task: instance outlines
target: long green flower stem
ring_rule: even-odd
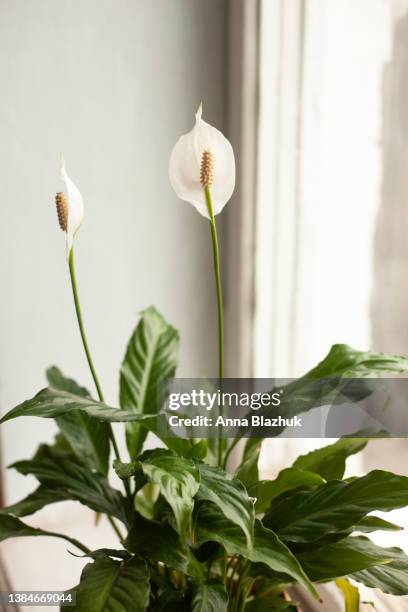
[[[220,261],[218,240],[215,219],[213,209],[210,186],[206,185],[204,188],[204,192],[208,211],[210,219],[210,222],[213,250],[214,272],[215,276],[217,298],[218,316],[218,343],[219,365],[219,373],[218,373],[221,385],[224,377],[224,332],[223,309],[222,291],[220,267]],[[222,465],[223,446],[222,433],[221,429],[218,444],[218,465]]]
[[[74,248],[72,247],[69,254],[69,266],[71,281],[76,313],[81,337],[87,360],[95,385],[99,399],[102,403],[104,400],[102,390],[98,379],[88,344],[84,327],[80,303],[78,293],[76,278],[74,256]],[[115,449],[116,444],[114,446]]]
[[[219,246],[214,215],[213,211],[211,191],[209,186],[205,186],[204,189],[208,212],[209,212],[213,249],[214,269],[217,295],[218,317],[218,337],[219,359],[219,377],[222,381],[224,377],[224,333],[223,310],[222,292],[220,268]]]
[[[74,254],[74,248],[72,247],[69,254],[69,268],[73,295],[74,301],[78,324],[83,345],[88,363],[97,392],[99,400],[104,403],[104,398],[97,374],[94,365],[87,340],[83,321],[77,286],[75,269]],[[116,458],[120,461],[120,456],[118,448],[111,425],[109,423],[109,433]],[[125,479],[124,484],[128,497],[132,496],[131,495],[129,484]],[[111,517],[108,517],[116,533],[120,536],[119,530]]]

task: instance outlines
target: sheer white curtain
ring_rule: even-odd
[[[261,0],[260,7],[257,197],[255,236],[255,297],[253,363],[254,377],[300,376],[324,357],[333,343],[344,342],[362,350],[372,349],[397,354],[408,354],[408,332],[404,321],[408,310],[408,296],[404,286],[408,257],[406,242],[408,223],[407,205],[408,123],[405,117],[408,99],[408,87],[401,86],[408,78],[408,2],[380,0]],[[359,474],[377,467],[402,472],[401,456],[408,458],[408,446],[404,440],[372,442],[367,451],[349,461],[349,474]],[[299,454],[331,441],[319,440],[266,440],[260,462],[263,476],[273,476]],[[399,534],[384,534],[376,538],[379,544],[403,546],[408,551],[408,540]],[[377,602],[380,610],[401,610],[408,604],[397,598],[387,598],[386,603]],[[393,520],[408,526],[407,510],[393,513]]]

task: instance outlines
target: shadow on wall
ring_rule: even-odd
[[[384,67],[383,86],[382,150],[383,168],[383,176],[380,207],[378,214],[373,248],[374,252],[373,288],[371,310],[372,345],[374,349],[393,354],[408,354],[408,113],[408,14],[395,21],[393,36],[393,52],[390,62]],[[395,439],[389,441],[385,440],[368,446],[364,454],[364,463],[369,470],[378,467],[378,457],[381,457],[381,468],[395,470],[408,475],[408,441]],[[406,461],[402,461],[401,453],[405,453]]]

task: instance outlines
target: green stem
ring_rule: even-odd
[[[47,531],[42,533],[44,534],[42,535],[46,535],[66,540],[75,546],[80,550],[86,554],[90,553],[90,549],[83,544],[77,540],[66,535],[53,532]]]
[[[227,574],[228,560],[228,556],[226,551],[224,549],[223,561],[222,559],[223,577],[223,583],[226,584],[227,582]]]
[[[247,586],[246,589],[243,589],[241,599],[241,603],[240,612],[244,612],[245,610],[246,605],[246,601],[249,595],[253,585],[256,579],[252,579]]]
[[[229,559],[227,565],[226,572],[227,570],[227,576],[228,578],[228,573],[232,566],[234,566],[238,560],[237,556],[236,555],[232,555]]]
[[[222,292],[220,268],[219,246],[214,215],[213,211],[211,191],[209,186],[205,186],[204,189],[208,212],[209,212],[213,249],[214,269],[217,295],[218,317],[218,337],[219,359],[219,377],[222,381],[224,377],[224,332],[223,311]]]
[[[235,575],[236,575],[243,560],[236,556],[232,558],[236,560],[235,561],[234,565],[231,565],[232,569],[231,575],[229,579],[229,596],[230,600],[232,600],[234,584]]]
[[[223,309],[222,291],[220,265],[219,247],[215,219],[213,209],[210,186],[206,185],[204,189],[205,198],[210,219],[210,224],[212,240],[214,269],[217,296],[218,318],[218,342],[219,368],[218,375],[221,384],[224,377],[224,332]],[[221,466],[223,462],[223,449],[222,428],[219,432],[218,449],[218,464]]]
[[[227,450],[225,454],[225,455],[223,463],[223,469],[226,470],[229,457],[231,453],[235,447],[239,442],[241,438],[235,438]]]
[[[108,515],[107,517],[112,527],[119,539],[119,540],[123,546],[124,538],[117,525],[112,517]]]
[[[86,336],[83,321],[77,286],[74,259],[74,249],[72,246],[69,256],[69,266],[71,281],[76,313],[81,337],[87,360],[97,392],[99,400],[102,402],[104,401],[103,394],[101,388],[95,369]]]
[[[245,605],[246,596],[243,588],[242,590],[242,584],[245,577],[249,569],[250,564],[248,560],[245,560],[242,565],[240,569],[240,575],[237,582],[235,598],[234,603],[234,611],[239,612],[243,609],[242,606],[241,599],[242,597]]]
[[[87,340],[84,326],[76,278],[74,256],[74,248],[72,247],[69,254],[69,266],[72,289],[77,319],[81,337],[87,360],[100,402],[104,402],[104,398],[97,374],[94,365]],[[109,424],[109,434],[116,458],[120,461],[120,455],[111,424]],[[124,484],[127,494],[130,498],[131,494],[129,484],[125,479]]]

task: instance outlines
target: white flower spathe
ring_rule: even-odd
[[[66,172],[65,161],[63,157],[61,159],[60,176],[65,185],[68,206],[67,209],[67,219],[66,242],[66,253],[68,258],[72,247],[74,238],[83,220],[84,214],[84,207],[82,195],[76,186]]]
[[[179,198],[190,203],[205,217],[210,218],[203,187],[200,177],[202,161],[204,152],[209,151],[213,162],[211,189],[212,202],[214,215],[219,214],[231,197],[235,186],[235,159],[231,144],[220,131],[207,123],[202,118],[202,104],[196,114],[196,124],[190,132],[180,137],[173,149],[170,157],[169,170],[170,183]]]

